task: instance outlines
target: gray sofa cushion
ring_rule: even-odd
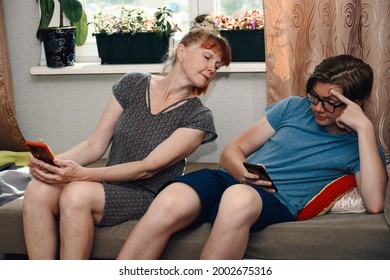
[[[385,200],[385,204],[384,215],[387,223],[390,227],[390,191],[389,182],[388,185],[386,192]],[[390,162],[386,167],[388,176],[390,181]]]
[[[390,230],[384,219],[384,214],[369,215],[365,213],[357,214],[330,214],[300,222],[283,223],[270,226],[261,231],[251,234],[249,244],[244,258],[253,259],[390,259]],[[211,230],[211,224],[204,224],[195,230],[183,231],[172,237],[161,259],[198,259],[202,248]],[[128,222],[117,226],[99,229],[97,231],[92,257],[110,259],[115,258],[127,236],[136,222]]]
[[[390,259],[390,229],[386,223],[383,214],[377,214],[373,215],[365,213],[357,214],[328,214],[305,221],[284,223],[272,225],[263,230],[251,235],[249,246],[245,255],[247,258],[270,259]]]
[[[211,228],[211,224],[204,224],[199,227],[192,230],[180,232],[173,236],[169,242],[167,247],[162,256],[162,259],[169,259],[173,260],[178,259],[198,259],[203,246],[208,238]],[[105,259],[115,259],[126,239],[128,235],[136,224],[133,220],[122,224],[111,227],[96,229],[95,234],[95,241],[92,254],[92,258]]]
[[[0,208],[0,253],[13,254],[26,254],[26,248],[24,240],[23,225],[23,197],[15,200],[6,204]]]

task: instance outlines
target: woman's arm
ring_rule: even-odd
[[[69,150],[57,156],[54,161],[58,166],[62,166],[63,160],[67,160],[70,164],[71,161],[74,167],[81,165],[87,165],[101,158],[109,146],[113,135],[114,127],[122,111],[122,108],[114,96],[112,96],[96,128],[89,138],[73,147]],[[29,165],[31,169],[31,173],[41,180],[53,183],[53,173],[58,175],[57,182],[67,182],[66,178],[60,178],[59,176],[62,171],[58,168],[53,168],[49,165],[31,156]]]
[[[108,148],[110,143],[113,136],[114,130],[115,125],[119,117],[123,110],[122,108],[114,96],[112,96],[109,101],[99,121],[97,126],[89,138],[78,144],[69,150],[57,156],[56,158],[61,159],[69,159],[74,161],[83,166],[94,162],[102,157]]]
[[[179,128],[168,138],[156,147],[144,160],[126,163],[121,164],[104,168],[93,169],[92,178],[98,178],[99,180],[114,181],[122,181],[137,180],[149,178],[166,168],[182,160],[192,154],[197,149],[204,139],[206,132],[204,131],[188,128]]]
[[[70,160],[55,159],[55,162],[60,168],[55,167],[45,164],[45,168],[59,177],[55,179],[59,182],[66,182],[83,180],[86,181],[107,181],[114,182],[138,180],[149,178],[166,168],[185,158],[195,151],[202,142],[206,134],[205,131],[187,128],[178,128],[173,134],[154,149],[144,160],[120,164],[107,167],[95,168],[91,168],[83,167],[75,162]],[[53,175],[47,175],[49,180],[53,180]]]

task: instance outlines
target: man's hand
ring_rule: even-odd
[[[271,193],[273,193],[276,191],[273,189],[269,187],[272,185],[272,182],[260,179],[259,180],[259,175],[252,173],[248,171],[245,171],[240,181],[241,183],[250,185],[254,185],[260,187]]]
[[[360,104],[354,102],[349,99],[340,93],[336,91],[332,90],[330,93],[334,96],[341,102],[347,105],[341,114],[336,120],[338,127],[345,130],[349,132],[354,131],[358,132],[362,128],[367,124],[370,124],[371,122],[364,113],[360,105]]]

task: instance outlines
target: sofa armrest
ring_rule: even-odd
[[[385,198],[385,206],[384,213],[385,219],[388,225],[390,226],[390,163],[388,164],[387,164],[386,168],[388,176],[388,181]]]

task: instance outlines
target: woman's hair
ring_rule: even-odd
[[[342,90],[343,95],[353,101],[357,100],[361,101],[367,98],[371,93],[373,82],[373,72],[371,67],[360,59],[349,55],[339,55],[337,56],[331,57],[324,60],[316,67],[313,74],[309,77],[306,88],[307,92],[311,90],[317,81],[325,83],[330,83],[338,85]]]
[[[227,40],[212,31],[212,30],[196,26],[191,29],[181,40],[179,44],[182,44],[186,47],[197,43],[200,41],[202,42],[200,46],[207,49],[211,49],[221,57],[221,66],[228,66],[231,61],[231,49],[229,44]],[[175,50],[169,58],[168,56],[163,72],[165,73],[177,63],[177,55]],[[194,93],[197,95],[201,95],[207,91],[208,85],[203,88],[194,88]]]

